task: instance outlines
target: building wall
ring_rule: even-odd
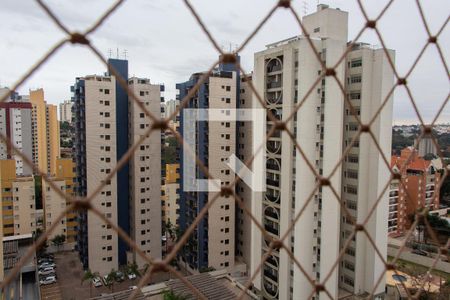
[[[245,263],[247,267],[247,272],[249,275],[252,254],[250,246],[252,221],[250,217],[245,213],[243,208],[237,205],[236,208],[236,260],[239,260]],[[253,150],[253,126],[252,122],[244,122],[239,124],[237,142],[238,140],[238,157],[241,161],[246,162],[254,155]],[[249,109],[253,108],[253,94],[250,85],[252,78],[252,74],[241,76],[240,91],[240,97],[238,105],[239,109]],[[243,204],[250,213],[252,209],[252,202],[256,200],[254,198],[254,193],[248,185],[242,181],[239,181],[236,188],[236,192],[243,202]],[[249,169],[253,170],[253,160],[249,165]]]
[[[66,206],[66,199],[62,197],[50,186],[51,185],[44,180],[43,179],[42,184],[44,215],[44,222],[45,230],[47,230],[55,223],[57,218],[63,213]],[[60,235],[66,235],[66,222],[67,222],[65,214],[62,219],[58,221],[56,226],[53,231],[49,234],[48,239],[51,241],[55,236]],[[51,181],[57,186],[57,188],[64,192],[66,185],[64,180],[57,180],[55,179]]]
[[[62,122],[66,122],[71,123],[72,121],[72,113],[71,108],[72,110],[72,104],[70,100],[65,100],[64,102],[59,104],[59,110],[60,116],[59,120]]]
[[[32,126],[33,148],[33,162],[36,167],[43,172],[47,174],[48,166],[47,145],[47,141],[46,134],[47,136],[46,119],[46,105],[44,99],[44,89],[38,89],[36,90],[30,90],[30,101],[32,105]]]
[[[86,162],[87,195],[93,192],[101,183],[107,175],[116,165],[116,112],[115,77],[94,76],[85,78],[85,102]],[[88,223],[87,232],[88,264],[90,269],[103,275],[114,269],[118,269],[118,237],[116,232],[108,226],[96,215],[91,211],[87,211]],[[115,175],[101,192],[92,200],[91,204],[105,214],[113,223],[117,224],[117,180]]]
[[[0,104],[0,132],[5,136],[10,139],[11,143],[23,154],[30,160],[32,160],[31,112],[31,104],[20,102],[5,102]],[[16,175],[28,175],[32,174],[32,168],[26,164],[19,155],[14,153],[12,147],[8,147],[7,143],[3,141],[0,141],[0,159],[6,159],[12,157],[16,160]]]
[[[160,196],[161,176],[161,136],[159,130],[154,130],[150,134],[140,145],[136,150],[130,162],[130,200],[130,219],[131,237],[145,253],[157,259],[161,257],[161,200]],[[160,111],[160,85],[150,84],[150,80],[133,77],[129,79],[128,83],[130,88],[138,98],[138,99],[154,116],[158,116]],[[130,133],[130,146],[137,142],[153,124],[136,102],[130,99],[129,111]],[[133,251],[130,262],[135,261],[141,269],[147,262]]]
[[[17,178],[12,184],[13,197],[14,229],[14,235],[32,234],[35,233],[36,228],[35,209],[35,192],[34,177],[24,177],[22,178]]]
[[[12,187],[13,183],[16,177],[15,170],[15,161],[11,159],[7,160],[0,160],[0,182],[2,194],[2,221],[3,225],[2,230],[3,236],[9,236],[14,235],[14,221],[13,198],[13,191]]]
[[[42,186],[43,197],[44,217],[44,227],[47,231],[52,226],[61,213],[63,213],[68,205],[66,198],[60,195],[43,179]],[[73,179],[75,175],[73,171],[74,163],[69,159],[58,159],[56,162],[57,165],[55,177],[51,178],[52,182],[68,197],[73,196]],[[77,232],[76,227],[78,224],[76,220],[77,211],[71,211],[64,214],[63,218],[59,221],[57,226],[51,234],[49,238],[50,240],[57,235],[62,235],[66,236],[66,242],[70,243],[75,241]]]
[[[353,240],[338,267],[332,270],[346,239],[354,228],[351,222],[352,216],[359,223],[363,222],[379,197],[380,203],[369,219],[366,228],[386,257],[387,232],[388,194],[382,192],[389,174],[378,150],[367,135],[361,138],[350,151],[342,164],[335,169],[345,149],[358,129],[358,124],[349,111],[344,99],[357,90],[362,95],[353,104],[357,106],[357,115],[367,124],[386,97],[393,84],[393,75],[383,51],[362,43],[354,47],[335,69],[337,78],[345,88],[344,94],[333,77],[325,77],[314,86],[323,69],[311,47],[311,43],[327,66],[334,66],[345,52],[347,44],[348,13],[335,9],[330,9],[325,5],[319,5],[317,12],[304,17],[303,22],[312,40],[308,41],[301,36],[268,45],[266,50],[255,53],[254,82],[257,90],[271,110],[284,120],[299,102],[307,98],[287,126],[292,130],[309,163],[304,160],[286,134],[277,132],[267,142],[267,160],[266,165],[267,189],[263,198],[252,205],[252,211],[263,223],[267,232],[275,238],[280,238],[289,227],[295,215],[302,213],[291,232],[283,242],[291,249],[308,276],[322,282],[327,275],[326,288],[336,299],[342,290],[357,294],[371,291],[384,266],[376,256],[366,237],[359,235]],[[304,299],[314,292],[308,279],[283,251],[274,250],[253,283],[265,297],[283,299]],[[390,154],[392,114],[392,99],[391,97],[371,128],[377,140],[382,144],[381,151],[386,155]],[[251,269],[253,273],[259,265],[269,242],[265,240],[254,225],[251,238],[252,248]],[[317,182],[309,162],[319,175],[328,176],[333,171],[330,182],[350,212],[350,217],[345,214],[330,188],[324,186],[313,192]],[[346,67],[355,59],[362,57],[362,66]],[[385,293],[382,285],[375,291],[375,295]],[[349,80],[355,76],[360,76],[359,80]],[[394,52],[387,50],[393,60]],[[268,131],[272,123],[268,118]],[[316,300],[326,296],[319,294]]]
[[[179,184],[180,176],[179,172],[180,164],[166,164],[166,173],[162,189],[164,192],[163,199],[164,203],[163,210],[164,211],[163,218],[164,222],[168,223],[169,221],[173,226],[178,226],[178,221],[179,211],[180,207],[178,202],[179,200],[179,190],[180,186]]]
[[[233,197],[227,197],[219,196],[208,211],[208,266],[220,269],[234,266],[235,242],[235,202]],[[212,177],[221,181],[222,185],[230,184],[236,177],[226,164],[225,161],[232,153],[236,153],[236,122],[209,122],[208,140],[208,169]],[[209,80],[209,109],[215,109],[236,108],[236,90],[237,86],[236,81],[236,74],[234,71],[233,78],[211,77]],[[209,192],[207,197],[211,199],[217,195],[213,192]]]
[[[46,128],[47,132],[46,134],[47,144],[46,142],[47,148],[47,172],[53,177],[56,173],[56,162],[60,155],[60,134],[59,123],[57,119],[57,106],[48,104],[46,106]]]

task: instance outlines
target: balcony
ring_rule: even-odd
[[[271,271],[266,268],[264,268],[264,276],[268,277],[269,278],[275,282],[278,282],[278,278],[277,275],[272,273],[272,271]]]
[[[275,195],[266,194],[265,197],[267,200],[273,203],[281,204],[280,203],[280,199],[279,198],[274,196]]]
[[[269,185],[276,187],[280,188],[279,187],[279,181],[277,180],[272,179],[268,178],[266,180],[266,184]]]
[[[282,70],[282,65],[278,64],[274,64],[272,65],[268,65],[267,68],[267,73],[277,72]]]
[[[266,84],[266,88],[269,89],[277,88],[281,88],[282,84],[282,82],[280,81],[273,81],[275,82],[270,82]]]
[[[278,228],[273,227],[272,225],[266,224],[265,223],[264,227],[266,231],[276,236],[280,235],[279,234],[279,232]]]

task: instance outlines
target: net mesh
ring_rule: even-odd
[[[402,87],[406,90],[410,102],[420,123],[421,131],[415,143],[416,148],[423,138],[431,138],[444,167],[443,174],[437,188],[439,190],[449,172],[433,129],[449,100],[449,94],[447,95],[430,123],[425,123],[408,83],[408,79],[428,47],[435,47],[448,78],[450,73],[439,41],[439,37],[448,24],[449,16],[436,32],[431,32],[420,1],[416,0],[415,4],[420,14],[420,21],[428,34],[428,39],[406,73],[402,76],[398,71],[387,50],[383,36],[378,27],[378,23],[396,0],[388,1],[376,18],[370,19],[362,0],[357,0],[358,7],[366,23],[359,31],[353,41],[357,41],[367,31],[373,31],[379,40],[395,77],[395,82],[382,103],[368,123],[362,123],[353,105],[346,95],[344,85],[337,76],[335,70],[347,56],[356,42],[350,42],[345,52],[334,66],[327,66],[316,49],[298,13],[293,7],[290,0],[277,1],[255,28],[234,52],[228,53],[221,48],[189,0],[183,0],[184,4],[214,48],[220,55],[220,59],[213,63],[207,72],[203,74],[195,85],[181,101],[179,107],[165,119],[151,113],[129,88],[127,82],[115,69],[110,67],[111,72],[132,101],[136,103],[153,125],[146,132],[125,154],[97,188],[85,197],[69,196],[58,188],[45,172],[37,171],[53,190],[66,200],[69,204],[53,223],[38,239],[8,274],[0,286],[4,289],[16,276],[22,267],[43,244],[56,226],[68,212],[76,210],[89,210],[111,227],[132,249],[150,265],[139,281],[138,288],[142,287],[154,273],[161,271],[169,272],[179,279],[200,299],[207,298],[180,273],[170,263],[185,244],[199,223],[219,196],[229,195],[233,197],[244,213],[262,233],[263,237],[271,241],[259,264],[254,270],[239,297],[243,297],[274,250],[283,249],[294,263],[308,280],[313,288],[309,298],[313,297],[316,293],[322,293],[333,299],[332,295],[327,289],[325,284],[335,270],[354,236],[362,232],[375,250],[376,254],[383,263],[386,271],[391,270],[399,275],[398,262],[401,254],[406,248],[406,242],[413,234],[416,227],[422,224],[437,247],[438,255],[428,267],[428,271],[432,271],[443,255],[448,257],[449,239],[444,244],[438,239],[437,234],[426,218],[428,211],[424,209],[416,212],[416,217],[405,234],[405,239],[391,261],[387,261],[366,229],[366,225],[378,206],[384,193],[388,191],[392,180],[399,180],[402,176],[390,168],[390,158],[384,155],[371,127],[386,105],[396,89]],[[234,54],[242,51],[277,10],[286,10],[291,13],[322,67],[322,72],[303,98],[299,100],[292,112],[285,120],[279,120],[274,116],[261,95],[255,88],[251,81],[248,82],[255,99],[267,110],[267,117],[275,124],[267,134],[268,139],[278,130],[286,132],[294,144],[298,152],[316,178],[316,186],[297,213],[286,231],[277,240],[267,233],[264,227],[245,205],[234,188],[239,179],[237,178],[228,185],[222,187],[220,192],[210,199],[163,260],[158,260],[143,252],[130,236],[90,203],[105,186],[128,161],[139,146],[152,131],[168,130],[173,134],[181,145],[195,160],[197,165],[208,178],[213,179],[206,166],[184,142],[182,136],[169,125],[169,121],[185,106],[211,74],[214,68],[221,62],[232,63],[244,74],[248,74],[235,58]],[[358,125],[358,131],[343,152],[342,156],[328,176],[322,176],[308,159],[296,139],[295,135],[286,125],[307,100],[317,84],[326,77],[334,79],[344,96],[345,102]],[[351,234],[346,238],[338,257],[329,273],[319,282],[306,271],[292,251],[284,242],[291,232],[315,194],[322,187],[329,188],[345,215],[354,225]],[[330,179],[338,170],[350,150],[362,135],[368,135],[378,150],[385,165],[390,171],[390,177],[386,182],[382,191],[363,222],[357,224],[344,203],[338,190],[331,183]],[[27,70],[10,90],[16,90],[66,44],[78,44],[88,49],[108,68],[107,60],[93,44],[90,37],[111,15],[118,11],[126,0],[118,0],[108,9],[84,32],[72,32],[43,0],[35,0],[59,29],[65,33],[65,37],[48,50],[46,54]],[[28,166],[34,167],[32,162],[1,132],[0,137]],[[423,278],[414,294],[401,282],[409,298],[414,299],[419,298],[427,281]],[[377,287],[383,281],[384,271],[368,297],[372,297]],[[0,103],[9,99],[10,93],[0,98]],[[404,181],[400,179],[399,183],[407,191]],[[137,294],[137,288],[130,296],[132,300]],[[245,164],[250,165],[254,157],[246,160]],[[410,157],[404,163],[402,168],[406,167]]]

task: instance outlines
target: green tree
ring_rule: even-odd
[[[110,271],[111,272],[107,274],[106,281],[107,286],[110,287],[111,291],[114,292],[114,285],[118,278],[119,277],[116,270],[113,269]]]
[[[92,281],[94,278],[98,278],[101,276],[97,273],[99,272],[91,272],[91,271],[89,268],[84,274],[81,280],[81,284],[83,284],[84,281],[88,280],[90,285],[90,299],[92,296],[92,285],[93,285]]]
[[[165,291],[163,294],[163,300],[186,300],[189,298],[186,296],[174,293],[172,290],[168,290],[170,291]]]
[[[66,236],[64,235],[56,235],[52,240],[53,245],[57,246],[58,250],[60,249],[60,245],[61,246],[65,243],[66,239]]]
[[[129,274],[134,274],[136,277],[140,277],[141,275],[141,274],[138,269],[138,267],[136,263],[137,262],[133,262],[133,263],[127,265],[126,273]]]

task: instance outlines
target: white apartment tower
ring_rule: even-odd
[[[159,130],[153,130],[147,138],[140,145],[134,154],[130,161],[130,236],[139,246],[141,250],[153,257],[160,258],[161,254],[161,245],[159,242],[161,239],[161,209],[154,208],[161,208],[160,194],[161,178],[161,136]],[[160,88],[160,84],[151,84],[149,79],[145,79],[133,77],[128,80],[129,89],[138,97],[138,99],[154,116],[158,116],[160,109],[159,105],[161,96]],[[152,123],[135,101],[129,100],[129,129],[130,145],[136,143],[152,125]],[[139,268],[143,268],[146,263],[139,255],[132,251],[128,253],[127,261],[131,262],[135,261]]]
[[[72,103],[70,100],[66,100],[62,102],[64,103],[60,103],[59,106],[60,119],[58,119],[62,122],[66,122],[71,123],[72,121]]]
[[[74,116],[77,181],[76,194],[80,196],[90,195],[105,179],[112,171],[128,149],[143,136],[152,125],[151,121],[120,85],[111,73],[104,76],[89,76],[78,78],[72,89],[74,93]],[[153,131],[139,146],[130,160],[107,183],[100,193],[93,199],[92,204],[114,223],[121,227],[137,244],[144,252],[155,258],[161,258],[161,205],[160,194],[161,172],[160,131]],[[122,265],[136,262],[139,268],[143,268],[145,263],[123,240],[119,239],[116,232],[91,211],[80,212],[79,221],[80,225],[77,246],[84,267],[101,274],[106,274]],[[128,79],[128,62],[124,60],[110,59],[109,64],[126,79],[129,88],[147,109],[159,118],[162,86],[152,85],[148,79],[134,78]]]
[[[333,77],[325,77],[313,86],[324,71],[306,36],[299,36],[268,45],[266,50],[256,53],[253,82],[258,92],[263,96],[271,112],[280,120],[286,120],[305,97],[305,101],[287,125],[294,134],[307,159],[321,176],[328,177],[343,154],[345,149],[358,129],[358,124],[344,98],[348,96],[363,124],[370,121],[394,84],[394,76],[384,51],[365,44],[356,44],[335,69],[336,77],[344,87],[345,95]],[[383,273],[384,267],[365,235],[359,232],[346,250],[342,260],[334,267],[344,244],[354,227],[328,186],[315,189],[318,180],[285,131],[278,131],[267,140],[266,183],[267,190],[261,200],[253,203],[253,213],[273,238],[279,239],[287,232],[295,216],[303,209],[303,213],[284,242],[291,250],[310,278],[321,284],[330,273],[325,286],[334,299],[353,294],[359,296],[371,292],[377,280]],[[330,180],[348,210],[357,223],[363,222],[382,191],[389,177],[388,167],[384,165],[380,154],[367,133],[356,142]],[[284,250],[274,250],[253,283],[266,299],[307,299],[312,294],[316,300],[329,297],[323,293],[315,294],[314,287]],[[320,58],[329,67],[334,66],[344,54],[347,48],[348,14],[338,9],[332,9],[325,5],[318,5],[318,11],[303,18],[303,23]],[[383,193],[380,202],[365,227],[371,235],[382,255],[386,257],[387,231],[387,194]],[[392,117],[392,98],[386,105],[370,128],[379,142],[385,155],[389,158]],[[255,271],[267,249],[270,242],[254,226],[251,237],[251,273]],[[382,281],[375,290],[375,296],[384,294],[384,285]],[[267,131],[274,124],[268,118]],[[395,52],[387,50],[393,60]]]

